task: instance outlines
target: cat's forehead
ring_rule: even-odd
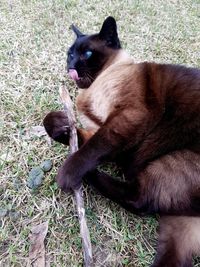
[[[95,45],[95,37],[97,36],[93,35],[83,35],[85,36],[78,37],[70,48],[69,50],[73,50],[82,51],[89,48],[93,48]]]

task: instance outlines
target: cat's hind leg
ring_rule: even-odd
[[[89,183],[96,187],[98,191],[105,196],[118,203],[132,211],[132,212],[144,214],[153,214],[158,213],[168,215],[200,215],[200,208],[198,204],[200,201],[200,192],[199,188],[200,180],[200,155],[188,150],[176,151],[162,157],[152,162],[142,171],[130,181],[119,181],[104,173],[96,171],[94,173],[88,174],[88,179]]]
[[[137,176],[131,182],[126,182],[117,180],[104,173],[96,171],[89,174],[89,182],[94,186],[105,196],[118,203],[128,210],[137,213],[160,213],[163,217],[161,218],[160,231],[157,253],[155,260],[152,267],[192,267],[192,256],[196,254],[200,256],[200,219],[199,217],[200,209],[198,204],[200,200],[200,192],[199,188],[200,180],[200,155],[188,150],[173,152],[151,163]]]
[[[200,217],[175,216],[165,216],[160,219],[158,244],[156,255],[153,265],[150,267],[193,267],[192,260],[192,256],[200,253],[200,231],[199,233],[200,225]]]

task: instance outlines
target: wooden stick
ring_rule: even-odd
[[[84,259],[84,265],[85,267],[89,267],[93,266],[92,252],[92,248],[90,238],[90,236],[86,221],[84,204],[82,190],[82,186],[79,190],[74,190],[75,198],[77,209],[80,227],[80,232],[82,240],[83,251]],[[73,105],[68,91],[63,85],[59,90],[60,96],[62,101],[64,105],[64,109],[68,118],[68,120],[70,131],[70,137],[69,141],[70,153],[75,153],[78,149],[78,142],[76,126],[76,121],[75,116],[73,110]]]

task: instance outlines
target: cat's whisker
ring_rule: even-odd
[[[94,78],[88,73],[86,73],[86,76],[92,81],[94,81]]]

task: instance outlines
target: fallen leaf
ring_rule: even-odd
[[[39,137],[47,135],[45,128],[43,126],[37,125],[39,126],[32,126],[30,129],[30,135]]]
[[[50,137],[48,135],[44,127],[39,125],[37,126],[32,126],[31,128],[27,129],[26,128],[22,137],[25,140],[29,140],[33,138],[34,137],[44,137],[44,138],[47,142],[50,147],[52,145],[52,141]]]
[[[48,222],[44,222],[44,223],[34,226],[32,228],[30,236],[29,236],[31,244],[30,246],[29,255],[30,262],[32,267],[45,267],[45,250],[44,241],[48,231]]]
[[[32,138],[33,137],[40,137],[44,136],[45,137],[47,136],[47,132],[46,132],[44,127],[39,125],[35,126],[33,126],[27,129],[26,128],[23,135],[23,139],[26,140],[28,140]]]

